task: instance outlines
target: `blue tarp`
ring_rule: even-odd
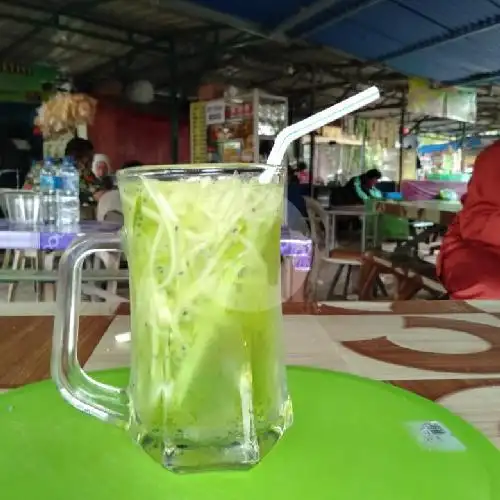
[[[462,147],[466,149],[470,149],[477,148],[481,146],[481,139],[477,137],[468,137],[465,141],[459,140],[441,144],[419,146],[417,150],[419,155],[422,155],[449,151],[450,148],[456,151]]]
[[[277,32],[292,39],[300,39],[334,48],[367,61],[380,62],[404,73],[447,82],[475,83],[481,80],[493,81],[500,78],[500,65],[497,48],[500,44],[500,0],[445,0],[338,0],[334,1],[314,0],[274,0],[254,0],[250,2],[223,0],[194,0],[187,2],[225,15],[217,21],[241,27],[242,22],[247,23],[244,29],[250,32],[260,31],[261,36],[272,38]],[[165,5],[169,5],[168,0],[164,0]]]

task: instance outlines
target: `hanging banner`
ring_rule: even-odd
[[[210,101],[205,103],[206,108],[205,106],[206,125],[215,125],[224,123],[226,119],[226,105],[224,99]]]
[[[408,106],[408,111],[416,114],[436,117],[464,122],[475,123],[477,115],[477,90],[460,87],[432,88],[427,80],[417,78],[409,78]]]
[[[446,89],[446,103],[445,114],[446,118],[463,122],[475,123],[477,115],[477,90],[473,89],[456,87]]]
[[[24,93],[35,92],[42,92],[45,84],[53,82],[57,77],[57,69],[43,66],[36,66],[28,67],[7,63],[0,63],[0,90],[4,92]]]
[[[441,89],[435,89],[431,88],[428,81],[418,78],[409,78],[409,84],[408,101],[407,110],[412,113],[437,117],[445,118],[445,92]]]

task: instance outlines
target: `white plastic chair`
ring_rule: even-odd
[[[123,222],[123,216],[120,196],[118,190],[112,190],[103,194],[99,200],[96,213],[96,219],[101,222],[104,221]],[[99,269],[103,267],[108,270],[119,270],[120,266],[120,254],[112,252],[100,252],[95,254],[94,263],[94,268]],[[107,281],[104,293],[98,292],[96,296],[106,299],[117,295],[117,289],[118,285],[117,281]]]
[[[31,269],[53,271],[55,267],[55,258],[60,254],[56,252],[40,252],[36,250],[6,250],[4,256],[4,260],[2,265],[4,269],[22,270],[26,269],[26,265],[29,261]],[[37,300],[41,298],[42,301],[50,300],[55,301],[55,285],[52,283],[39,283],[35,284],[41,293],[37,293]],[[9,284],[7,294],[7,302],[13,302],[16,300],[18,289],[20,282],[14,282]],[[42,269],[39,268],[41,264]]]
[[[123,222],[123,215],[121,202],[119,192],[118,190],[112,190],[103,194],[99,200],[97,208],[96,217],[97,221],[116,221]]]
[[[345,268],[346,272],[343,291],[343,298],[347,299],[349,294],[353,268],[361,268],[361,252],[341,249],[335,249],[328,251],[326,239],[326,231],[328,227],[328,216],[324,209],[319,202],[309,197],[304,197],[311,230],[311,236],[313,243],[313,259],[308,286],[309,298],[312,300],[316,298],[318,284],[322,269],[325,264],[337,266],[337,270],[333,279],[330,285],[327,298],[331,298],[340,279]]]

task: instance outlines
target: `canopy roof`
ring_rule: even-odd
[[[259,32],[275,37],[279,35],[296,39],[300,39],[338,49],[367,61],[383,63],[406,74],[418,75],[444,82],[473,83],[500,79],[500,63],[497,56],[497,48],[500,42],[500,0],[448,0],[444,1],[424,0],[277,0],[273,3],[266,0],[253,0],[249,2],[238,2],[226,0],[197,0],[196,4],[254,23],[259,27]],[[163,0],[166,6],[171,0]]]
[[[493,0],[450,0],[432,3],[428,0],[287,0],[239,2],[224,0],[28,0],[0,0],[0,60],[29,64],[40,62],[66,68],[86,83],[114,76],[125,81],[141,78],[150,79],[165,98],[175,91],[190,97],[201,82],[219,81],[245,87],[257,86],[276,94],[289,96],[298,114],[307,114],[312,109],[324,107],[371,84],[380,86],[384,98],[365,115],[398,117],[407,84],[405,74],[417,75],[444,82],[481,84],[477,130],[500,127],[500,90],[493,84],[500,75],[500,62],[496,61],[496,47],[500,37],[500,6]],[[459,133],[461,125],[443,120],[407,116],[410,127],[420,122],[421,128],[430,131]]]

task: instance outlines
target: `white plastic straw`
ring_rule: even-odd
[[[267,164],[271,166],[280,166],[288,148],[292,142],[330,123],[375,101],[380,98],[380,93],[378,88],[374,86],[319,112],[303,120],[284,128],[277,136],[272,149],[268,158]]]

